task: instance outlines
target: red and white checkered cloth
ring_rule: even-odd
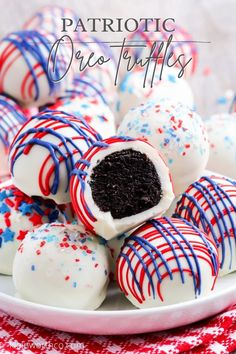
[[[0,313],[0,321],[1,325],[0,336],[0,353],[27,354],[35,353],[42,354],[70,354],[81,353],[85,354],[116,353],[128,354],[136,353],[163,354],[186,353],[194,353],[215,354],[232,353],[236,348],[236,305],[224,313],[207,320],[201,321],[196,324],[169,331],[139,335],[123,336],[94,336],[88,335],[70,334],[43,328],[28,324],[13,318],[3,313]]]

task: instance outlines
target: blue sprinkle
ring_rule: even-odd
[[[6,214],[4,213],[10,212],[10,210],[8,206],[6,205],[8,204],[2,203],[2,205],[0,207],[0,213],[2,214]]]
[[[12,241],[11,242],[15,239],[14,238],[15,233],[13,232],[8,228],[6,228],[4,232],[1,235],[5,243]]]
[[[5,200],[8,196],[6,191],[4,189],[1,193],[0,191],[0,201],[1,201]]]
[[[22,215],[25,215],[29,213],[32,213],[32,206],[34,205],[30,204],[25,203],[27,202],[22,202],[18,209],[22,212]]]
[[[50,243],[51,242],[58,241],[58,238],[54,235],[49,235],[49,236],[42,238],[44,239],[48,242]]]
[[[168,80],[173,83],[176,83],[176,79],[174,75],[169,74],[168,76]]]

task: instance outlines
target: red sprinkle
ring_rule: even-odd
[[[33,214],[29,219],[32,223],[35,227],[36,226],[39,225],[43,223],[42,220],[42,216],[35,214]]]
[[[46,243],[46,241],[41,241],[40,246],[41,247],[43,247]]]
[[[8,206],[13,207],[14,205],[13,201],[11,201],[11,200],[7,198],[6,200],[5,198],[5,202]]]
[[[28,231],[25,231],[21,230],[20,229],[19,234],[17,238],[17,240],[21,240],[20,241],[24,240],[25,237]]]

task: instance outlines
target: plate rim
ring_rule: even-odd
[[[158,312],[164,313],[173,310],[180,310],[184,308],[192,307],[194,305],[200,305],[209,301],[213,301],[217,299],[227,295],[236,290],[236,283],[229,286],[225,289],[221,289],[217,292],[213,292],[200,298],[190,300],[170,305],[152,307],[148,308],[136,308],[120,310],[96,310],[74,309],[62,307],[58,307],[39,303],[26,300],[16,296],[7,294],[1,291],[0,292],[0,307],[1,309],[2,300],[9,303],[13,303],[21,306],[37,310],[42,310],[48,312],[57,313],[66,315],[89,316],[94,316],[98,317],[109,316],[115,317],[125,316],[134,317],[138,315],[145,315],[152,314]],[[228,273],[228,277],[229,276],[234,273],[236,276],[236,272]],[[12,276],[5,276],[9,278],[12,278]]]

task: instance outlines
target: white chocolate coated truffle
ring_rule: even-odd
[[[71,53],[67,44],[63,43],[58,46],[57,52],[55,52],[56,46],[51,54],[52,48],[57,39],[55,35],[51,33],[46,33],[35,31],[20,31],[9,34],[0,41],[0,59],[1,63],[0,78],[0,92],[4,92],[18,101],[23,105],[28,106],[39,106],[49,102],[52,102],[63,93],[73,78],[72,71],[70,69],[65,77],[66,71],[70,63]]]
[[[235,137],[236,131],[236,113],[230,114],[224,113],[226,114],[220,114],[214,115],[205,121],[206,126],[209,139],[210,153],[208,162],[207,169],[227,176],[236,179],[236,141]]]
[[[149,144],[144,141],[134,139],[127,137],[112,137],[104,140],[100,142],[100,146],[95,146],[91,148],[84,154],[83,159],[76,164],[70,183],[70,191],[72,203],[78,218],[88,230],[103,237],[108,240],[136,227],[145,221],[152,217],[162,215],[169,207],[174,197],[169,170],[156,150]]]
[[[60,111],[49,111],[49,110],[36,115],[24,125],[15,138],[10,151],[10,164],[13,183],[21,190],[28,195],[36,195],[52,199],[58,204],[62,204],[70,202],[69,187],[70,174],[73,169],[75,164],[87,150],[91,146],[99,139],[101,138],[85,121]]]
[[[205,126],[200,116],[189,108],[181,104],[172,104],[168,101],[159,103],[154,100],[141,105],[135,109],[129,111],[122,122],[118,130],[118,135],[123,135],[130,136],[134,138],[144,138],[160,152],[170,170],[172,177],[175,195],[180,194],[193,182],[202,175],[207,163],[209,155],[209,146],[207,134]]]
[[[53,224],[45,224],[41,227],[29,233],[19,248],[14,261],[13,272],[13,279],[17,293],[24,299],[30,301],[51,306],[75,309],[81,309],[94,310],[99,307],[105,298],[108,282],[109,268],[107,250],[103,242],[99,237],[80,232],[78,226],[55,223]]]
[[[205,232],[215,243],[218,249],[220,266],[220,275],[224,275],[236,270],[236,182],[225,177],[217,176],[204,176],[191,185],[189,187],[178,202],[175,211],[175,216],[186,219],[187,220]]]
[[[117,274],[119,286],[126,296],[136,307],[145,308],[170,305],[190,300],[201,297],[210,293],[214,286],[218,272],[218,261],[217,250],[214,243],[201,231],[186,221],[172,218],[156,218],[139,227],[127,238],[121,251],[117,263]]]

